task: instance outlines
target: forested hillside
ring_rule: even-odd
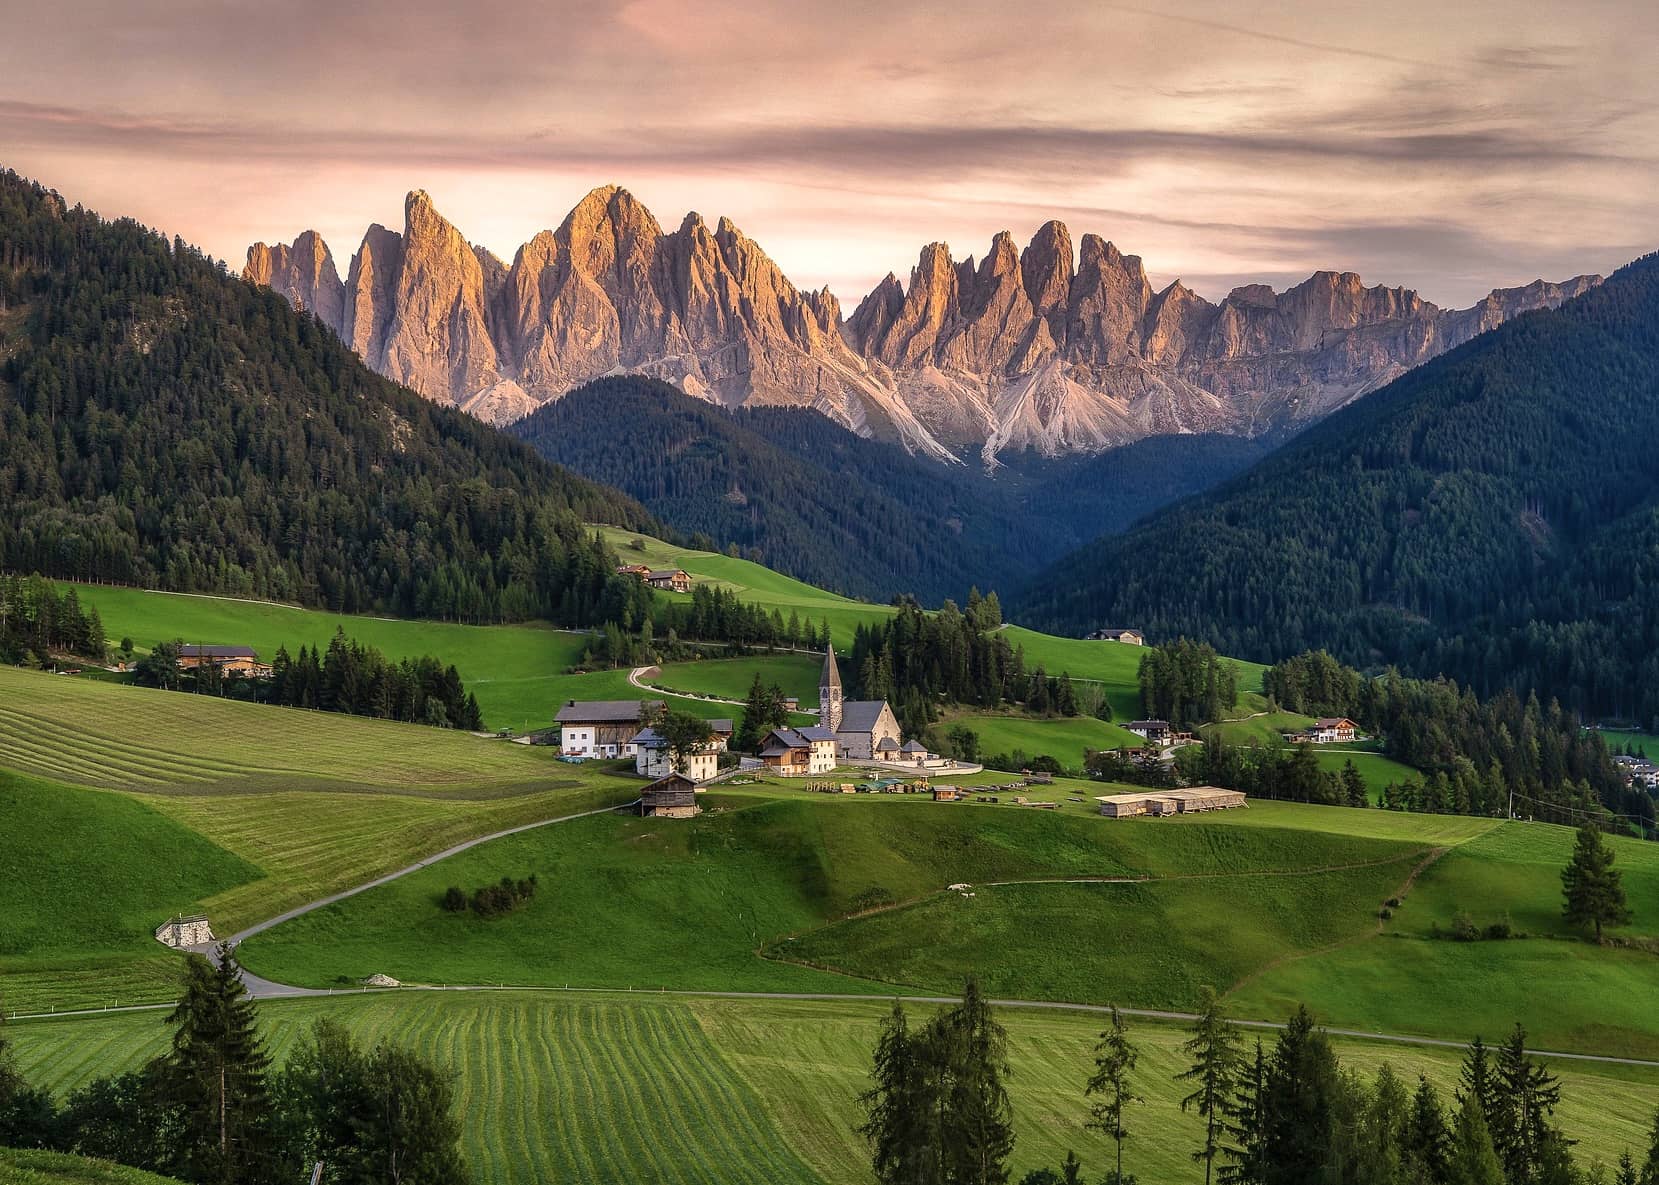
[[[1235,481],[1154,515],[1125,535],[1100,540],[1071,556],[1017,600],[1017,609],[1035,625],[1079,632],[1101,624],[1134,624],[1158,638],[1185,634],[1211,641],[1226,652],[1265,660],[1320,646],[1361,667],[1396,662],[1418,672],[1452,675],[1484,696],[1504,688],[1531,689],[1576,711],[1653,721],[1659,712],[1659,474],[1645,447],[1659,429],[1659,256],[1623,268],[1605,286],[1551,312],[1529,314],[1419,369],[1315,427]]]
[[[933,605],[971,588],[1013,588],[1054,558],[1104,531],[1124,529],[1147,512],[1232,475],[1266,452],[1266,442],[1219,435],[1149,439],[1096,457],[1053,460],[1030,454],[1006,454],[1003,467],[988,475],[974,456],[959,466],[908,453],[898,445],[861,438],[813,410],[787,407],[719,408],[651,378],[624,376],[596,380],[509,427],[548,458],[636,497],[655,515],[711,550],[736,545],[748,557],[821,587],[879,600],[910,593]]]
[[[482,621],[547,616],[576,624],[619,617],[638,584],[616,578],[605,549],[582,529],[584,518],[647,527],[652,520],[636,503],[550,465],[524,445],[372,374],[331,332],[272,293],[242,282],[180,241],[169,242],[129,220],[107,222],[8,172],[0,174],[0,507],[0,570],[295,601],[335,608]]]

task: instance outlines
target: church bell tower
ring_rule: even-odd
[[[827,651],[819,688],[820,714],[820,725],[834,732],[839,732],[842,716],[843,689],[832,643]]]

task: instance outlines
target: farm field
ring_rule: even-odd
[[[487,725],[519,731],[548,725],[552,705],[562,697],[556,686],[564,670],[577,661],[589,640],[585,635],[536,624],[481,626],[348,615],[267,602],[149,591],[102,585],[75,584],[82,605],[96,605],[112,645],[127,635],[144,651],[159,642],[177,639],[195,643],[253,646],[267,662],[281,645],[294,655],[301,645],[326,647],[337,629],[395,659],[429,654],[456,667],[468,689],[476,694]]]
[[[0,912],[0,987],[10,1008],[66,1007],[168,997],[178,963],[148,936],[170,912],[207,911],[221,935],[326,893],[345,888],[482,833],[632,799],[640,782],[599,765],[569,766],[546,750],[416,726],[281,709],[0,668],[0,767],[26,772],[6,778],[0,809],[35,843],[4,848],[8,892],[21,895],[25,905]],[[86,918],[57,940],[35,915],[54,892],[63,892],[69,918]]]
[[[1040,718],[1000,714],[964,714],[943,719],[936,728],[942,736],[954,725],[964,725],[978,734],[980,755],[1025,753],[1029,757],[1051,755],[1067,770],[1081,772],[1085,749],[1102,749],[1140,746],[1142,739],[1117,725],[1085,716],[1073,717]]]
[[[477,1180],[505,1185],[574,1179],[604,1185],[636,1182],[824,1185],[862,1178],[868,1159],[853,1126],[883,1001],[798,1001],[507,992],[482,994],[379,994],[261,1004],[266,1036],[279,1062],[317,1017],[335,1017],[367,1042],[389,1036],[456,1066],[465,1150]],[[1081,1089],[1100,1016],[1004,1008],[997,1014],[1009,1030],[1016,1143],[1013,1177],[1077,1150],[1090,1180],[1108,1164],[1110,1141],[1081,1127],[1085,1112]],[[60,1092],[163,1051],[167,1036],[155,1013],[19,1024],[11,1029],[24,1073]],[[1659,1071],[1558,1061],[1564,1095],[1558,1117],[1584,1159],[1612,1163],[1626,1147],[1640,1153],[1659,1093]],[[1148,1181],[1186,1180],[1199,1119],[1179,1108],[1182,1028],[1131,1020],[1142,1053],[1136,1084],[1148,1103],[1137,1111],[1141,1131],[1161,1134],[1126,1144],[1125,1167]],[[1459,1052],[1336,1039],[1342,1061],[1369,1076],[1386,1060],[1408,1084],[1424,1073],[1448,1100],[1457,1078]],[[677,1099],[675,1123],[645,1125],[645,1119],[664,1096]],[[913,1018],[929,1015],[932,1005],[909,1005]]]
[[[1315,754],[1321,769],[1338,774],[1350,760],[1365,782],[1373,803],[1381,801],[1382,792],[1390,783],[1401,784],[1409,780],[1420,782],[1424,779],[1420,772],[1405,764],[1387,757],[1380,753],[1348,749],[1331,749],[1316,745]]]
[[[708,796],[705,814],[688,823],[607,815],[501,840],[255,936],[241,948],[249,969],[267,978],[319,988],[381,972],[407,982],[710,988],[745,990],[859,990],[825,983],[865,979],[933,986],[983,963],[1003,961],[996,943],[954,942],[931,979],[888,972],[839,944],[833,957],[814,958],[824,925],[852,912],[907,901],[921,904],[844,925],[861,928],[921,912],[939,926],[922,945],[946,938],[945,918],[933,915],[962,899],[940,890],[950,883],[1077,877],[1214,876],[1190,884],[1217,909],[1236,891],[1233,876],[1357,865],[1375,870],[1357,882],[1325,885],[1325,894],[1343,894],[1342,925],[1373,924],[1376,907],[1425,849],[1421,844],[1187,819],[1138,827],[1092,817],[1007,807],[943,806],[912,798],[794,794],[770,800],[758,792]],[[537,875],[538,896],[509,918],[489,922],[441,911],[437,903],[448,885],[472,886]],[[1117,974],[1091,953],[1078,962],[1097,979],[1078,999],[1095,1002]],[[1029,939],[1075,955],[1074,945],[1054,941],[1064,928],[1044,925]],[[826,964],[849,979],[755,954],[763,944],[770,955]],[[1193,950],[1187,988],[1205,967],[1233,966]],[[1129,994],[1119,1002],[1164,1006],[1173,1000]],[[1266,955],[1260,944],[1236,960]]]

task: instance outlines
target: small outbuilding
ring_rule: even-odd
[[[640,811],[642,816],[665,818],[691,818],[700,812],[696,801],[697,785],[688,778],[676,772],[646,786],[641,792]]]

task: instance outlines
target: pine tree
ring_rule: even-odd
[[[168,1061],[167,1094],[182,1111],[180,1174],[199,1185],[255,1185],[273,1178],[272,1113],[265,1079],[270,1060],[258,1035],[254,1007],[241,981],[239,967],[229,944],[221,944],[216,953],[217,963],[193,954],[187,962],[183,995],[168,1019],[176,1028]]]
[[[1560,1097],[1559,1081],[1525,1051],[1525,1029],[1517,1023],[1509,1039],[1498,1049],[1494,1070],[1495,1106],[1487,1115],[1492,1141],[1510,1185],[1530,1185],[1539,1180],[1550,1147],[1559,1137],[1549,1123]]]
[[[1223,1150],[1229,1161],[1219,1170],[1220,1185],[1263,1185],[1267,1178],[1269,1105],[1267,1060],[1260,1039],[1255,1042],[1254,1055],[1244,1068],[1228,1111],[1227,1134],[1231,1141]]]
[[[1562,874],[1565,919],[1572,923],[1593,925],[1596,943],[1602,943],[1604,925],[1620,925],[1630,922],[1632,915],[1627,906],[1621,873],[1612,867],[1616,855],[1605,841],[1593,821],[1586,821],[1579,829],[1573,854]]]
[[[1205,1122],[1203,1144],[1190,1155],[1205,1167],[1205,1185],[1210,1185],[1215,1158],[1222,1147],[1227,1118],[1243,1067],[1243,1057],[1238,1030],[1228,1019],[1223,1005],[1213,988],[1206,986],[1201,989],[1200,1005],[1191,1036],[1183,1045],[1183,1051],[1192,1060],[1188,1069],[1177,1075],[1178,1080],[1192,1083],[1195,1089],[1181,1100],[1182,1111],[1194,1110]]]
[[[1641,1170],[1640,1181],[1641,1185],[1659,1185],[1659,1111],[1656,1111],[1649,1139],[1649,1146]]]
[[[1269,1064],[1266,1087],[1267,1111],[1266,1185],[1311,1185],[1318,1180],[1331,1150],[1333,1127],[1333,1104],[1339,1092],[1337,1061],[1327,1036],[1315,1026],[1312,1016],[1304,1005],[1294,1013],[1279,1037]]]
[[[911,1033],[903,1006],[896,1000],[888,1017],[884,1020],[874,1053],[872,1071],[873,1086],[858,1097],[866,1118],[857,1130],[870,1145],[873,1174],[884,1185],[930,1185],[941,1181],[941,1158],[937,1149],[938,1081],[929,1064],[924,1039]]]
[[[1401,1138],[1402,1163],[1408,1180],[1418,1185],[1442,1185],[1448,1178],[1450,1135],[1436,1089],[1422,1076],[1413,1095]]]
[[[1448,1185],[1506,1185],[1504,1171],[1494,1147],[1481,1106],[1473,1095],[1465,1095],[1461,1102],[1452,1138],[1447,1177]]]
[[[961,1003],[938,1016],[929,1028],[929,1042],[944,1082],[941,1100],[940,1142],[945,1166],[943,1180],[953,1185],[1004,1185],[1008,1178],[1007,1159],[1014,1145],[1011,1106],[1004,1083],[1008,1075],[1006,1030],[994,1019],[974,977],[967,978]]]
[[[1456,1102],[1461,1105],[1466,1098],[1473,1098],[1482,1109],[1483,1114],[1490,1116],[1497,1106],[1497,1088],[1487,1048],[1478,1034],[1468,1047],[1460,1072],[1459,1085],[1455,1095]]]
[[[1101,1034],[1095,1049],[1095,1069],[1085,1088],[1085,1096],[1098,1099],[1089,1105],[1090,1116],[1084,1127],[1106,1133],[1115,1143],[1116,1163],[1113,1185],[1123,1185],[1123,1143],[1131,1135],[1126,1125],[1127,1108],[1145,1099],[1134,1092],[1130,1080],[1138,1061],[1138,1050],[1129,1039],[1127,1027],[1118,1009],[1114,1005],[1110,1011],[1110,1027]]]

